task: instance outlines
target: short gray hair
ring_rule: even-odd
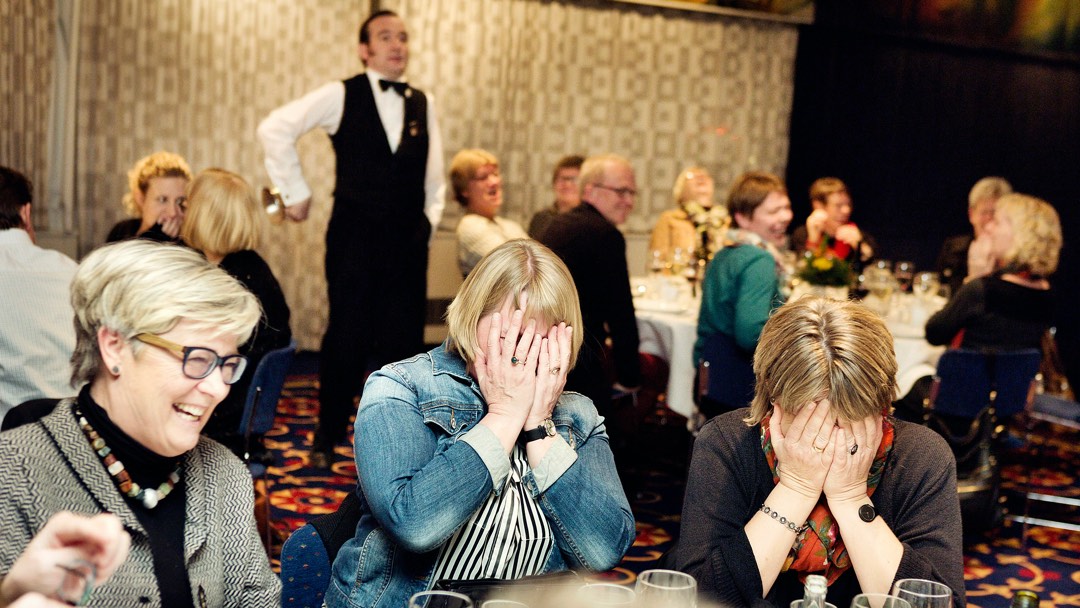
[[[995,177],[991,176],[982,178],[976,182],[970,191],[969,196],[969,209],[975,207],[981,200],[990,199],[996,200],[1007,194],[1013,193],[1013,189],[1010,183],[1002,177]]]
[[[134,239],[102,247],[94,251],[81,262],[71,285],[71,301],[75,314],[76,345],[72,357],[72,385],[76,387],[93,380],[99,374],[102,362],[97,337],[98,330],[104,327],[117,332],[129,341],[139,333],[161,334],[169,331],[183,319],[193,324],[193,328],[213,330],[223,335],[235,336],[238,344],[246,342],[262,314],[259,302],[240,282],[187,247],[138,239]],[[141,350],[141,343],[132,341],[133,353]]]

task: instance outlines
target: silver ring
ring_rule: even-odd
[[[849,453],[854,456],[857,452],[859,447],[857,443],[850,448]]]
[[[512,356],[510,360],[511,366],[515,366],[522,362],[515,356]]]

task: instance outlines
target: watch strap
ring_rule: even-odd
[[[527,443],[543,439],[555,435],[555,429],[553,421],[549,417],[538,427],[525,431],[520,434],[520,439],[522,443]]]

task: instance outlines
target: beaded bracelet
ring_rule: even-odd
[[[781,524],[787,527],[791,531],[798,535],[802,533],[808,527],[807,523],[800,527],[763,503],[759,509],[763,513],[770,516]]]

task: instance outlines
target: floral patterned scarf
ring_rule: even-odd
[[[808,528],[798,536],[781,571],[795,570],[803,582],[808,574],[823,573],[830,585],[851,566],[839,529],[828,508],[823,494],[807,520]],[[890,417],[884,415],[882,439],[869,472],[867,481],[868,487],[867,495],[872,496],[881,479],[886,459],[893,446],[894,430]],[[761,444],[773,477],[773,484],[780,483],[777,471],[777,458],[772,445],[769,423],[771,416],[766,416],[761,423]]]
[[[769,253],[774,259],[779,288],[782,296],[786,300],[790,294],[790,278],[794,271],[794,256],[787,255],[770,242],[766,241],[759,235],[753,232],[739,228],[731,228],[726,232],[723,243],[724,247],[744,245],[754,246],[763,249]]]

